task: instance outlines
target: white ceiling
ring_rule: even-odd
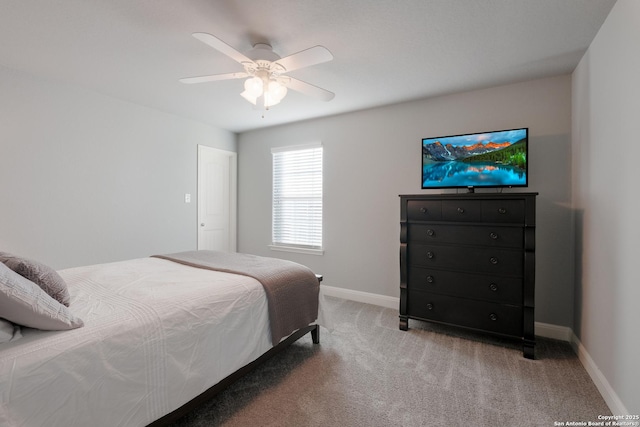
[[[65,84],[69,84],[236,132],[411,100],[572,72],[612,7],[616,0],[240,0],[0,0],[0,65]],[[315,45],[323,45],[333,53],[334,61],[291,72],[291,76],[335,92],[335,99],[326,103],[289,90],[287,97],[264,116],[238,94],[243,90],[242,79],[187,85],[177,82],[182,77],[242,71],[242,66],[191,36],[193,32],[209,32],[244,53],[258,42],[268,42],[283,57]]]

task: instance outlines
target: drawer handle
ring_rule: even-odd
[[[496,292],[498,290],[498,286],[494,283],[491,283],[489,286],[490,290],[494,292]]]
[[[426,281],[429,283],[434,283],[435,280],[433,276],[430,275],[426,277]]]
[[[429,310],[433,310],[433,304],[431,303],[427,303],[426,306],[427,309]]]
[[[506,214],[507,213],[507,209],[503,208],[498,208],[498,213],[502,214]]]
[[[492,321],[497,321],[498,317],[495,313],[491,313],[489,316],[489,319]]]
[[[421,213],[426,213],[427,211],[428,210],[424,207],[421,207],[420,210]]]
[[[457,210],[457,212],[461,214],[465,212],[464,208],[460,207],[458,207]]]
[[[427,235],[430,236],[434,236],[435,234],[434,230],[430,229],[427,230]]]
[[[433,252],[429,251],[428,251],[426,255],[427,255],[427,258],[432,259],[436,256],[435,255]]]
[[[494,240],[497,240],[498,238],[498,234],[494,232],[491,232],[489,235],[490,238]]]
[[[500,262],[499,261],[497,257],[491,257],[490,259],[490,263],[494,265],[496,265]]]

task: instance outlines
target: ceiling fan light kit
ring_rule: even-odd
[[[316,46],[282,58],[273,51],[270,45],[262,43],[256,44],[252,50],[245,55],[225,43],[211,34],[203,33],[193,33],[194,37],[233,59],[244,67],[244,72],[239,72],[184,78],[179,81],[188,84],[208,82],[222,80],[247,78],[244,83],[244,91],[240,93],[242,97],[255,106],[266,110],[270,107],[278,104],[287,95],[288,87],[306,95],[315,97],[325,101],[330,101],[335,95],[331,92],[313,85],[283,74],[287,72],[332,60],[333,56],[327,49],[321,46]]]
[[[246,72],[251,77],[244,81],[244,90],[240,95],[254,105],[258,105],[262,106],[266,109],[277,104],[286,96],[287,92],[286,84],[289,82],[288,78],[280,76],[278,72],[265,68],[252,69],[248,64]]]

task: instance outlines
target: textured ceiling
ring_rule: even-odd
[[[573,72],[616,0],[268,0],[180,0],[0,0],[0,65],[60,83],[72,85],[237,132],[427,97]],[[283,57],[315,45],[323,45],[333,53],[334,61],[291,72],[291,76],[335,92],[335,99],[326,103],[292,91],[264,116],[238,94],[242,91],[242,79],[187,85],[177,82],[182,77],[242,71],[242,66],[191,36],[193,32],[209,32],[244,53],[258,42],[268,42]]]

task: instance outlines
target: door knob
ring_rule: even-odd
[[[203,227],[205,226],[205,223],[201,223],[200,226]]]

